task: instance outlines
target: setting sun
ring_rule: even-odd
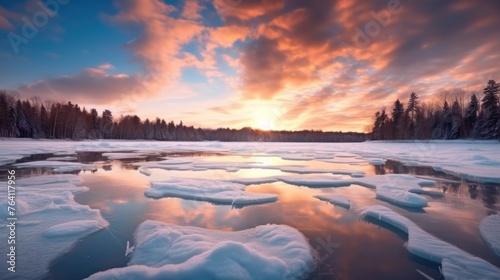
[[[255,128],[263,130],[274,130],[275,128],[274,124],[271,120],[267,119],[261,119],[255,124]]]

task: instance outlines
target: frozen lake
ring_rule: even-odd
[[[2,153],[0,157],[2,181],[7,181],[7,170],[16,170],[18,218],[18,273],[30,279],[45,271],[45,279],[82,279],[100,271],[140,264],[151,272],[151,264],[139,258],[139,253],[154,254],[142,246],[126,256],[127,242],[134,247],[141,223],[150,220],[181,226],[178,231],[188,226],[227,232],[237,232],[268,224],[287,225],[301,233],[313,251],[315,262],[308,268],[297,268],[287,264],[293,262],[288,251],[279,251],[287,245],[283,244],[259,257],[267,258],[283,253],[285,280],[300,276],[307,279],[424,279],[422,273],[436,279],[441,277],[440,268],[445,259],[453,263],[454,259],[444,254],[443,260],[430,260],[441,253],[432,247],[419,256],[408,246],[409,236],[407,231],[393,223],[362,214],[369,206],[381,205],[412,222],[412,226],[462,250],[458,254],[477,257],[489,263],[484,270],[495,273],[500,265],[500,258],[481,234],[480,225],[483,218],[499,213],[500,177],[500,142],[474,141],[399,143],[368,142],[364,143],[259,143],[96,141],[22,141],[0,140]],[[172,263],[189,270],[189,261],[169,256]],[[28,261],[46,257],[46,262],[34,269]],[[239,236],[232,242],[246,244],[244,248],[261,248],[243,242]],[[114,270],[121,275],[127,275],[128,270]],[[204,270],[203,263],[190,266]],[[164,272],[174,270],[165,265]],[[4,195],[1,206],[6,209]],[[198,257],[206,252],[192,253]],[[2,214],[2,224],[8,216]],[[215,245],[223,240],[213,239]],[[195,275],[188,271],[183,276]],[[55,254],[45,254],[52,249]],[[28,244],[33,248],[22,248]],[[141,273],[139,268],[133,273]]]

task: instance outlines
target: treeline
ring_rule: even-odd
[[[206,140],[233,141],[302,142],[347,142],[364,141],[368,139],[367,135],[363,133],[326,132],[310,130],[296,131],[264,131],[247,127],[240,129],[231,129],[227,128],[211,129],[196,128],[184,125],[182,121],[176,124],[172,121],[167,122],[163,119],[157,118],[153,120],[146,119],[142,120],[136,115],[128,115],[115,119],[111,111],[105,110],[100,114],[94,109],[87,110],[76,104],[69,103],[43,102],[38,98],[32,98],[28,100],[21,100],[15,92],[8,93],[0,90],[0,137],[66,139],[78,140],[89,139],[136,139],[170,141],[202,141]]]
[[[441,103],[420,103],[417,93],[412,92],[406,106],[398,100],[394,102],[390,116],[384,109],[376,112],[371,135],[372,140],[418,139],[500,139],[500,112],[499,97],[500,85],[493,80],[489,80],[485,89],[480,103],[477,93],[457,89],[450,92],[440,92]]]

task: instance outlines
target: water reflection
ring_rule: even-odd
[[[52,262],[48,279],[81,279],[97,271],[126,265],[127,260],[124,255],[127,240],[133,241],[133,234],[139,223],[147,219],[157,220],[169,223],[229,231],[242,230],[269,223],[289,225],[301,231],[321,258],[316,271],[309,278],[314,279],[422,279],[416,268],[435,278],[439,279],[439,271],[436,264],[432,264],[412,256],[403,245],[407,237],[384,225],[366,221],[359,217],[360,210],[367,206],[377,204],[383,205],[408,218],[430,233],[494,264],[500,265],[500,261],[490,252],[478,234],[478,222],[491,211],[498,211],[498,186],[467,182],[426,167],[408,167],[393,161],[387,161],[386,165],[374,166],[365,164],[351,165],[313,161],[290,161],[268,156],[246,157],[219,154],[201,155],[204,161],[245,162],[258,161],[268,165],[303,165],[310,168],[327,169],[345,169],[363,171],[368,175],[394,173],[405,173],[454,180],[458,182],[439,182],[435,188],[445,191],[445,197],[428,197],[429,204],[424,213],[411,212],[376,199],[374,190],[354,184],[348,187],[317,189],[293,186],[282,182],[249,186],[249,192],[278,194],[279,200],[275,203],[251,206],[238,209],[226,206],[175,198],[147,199],[143,193],[149,186],[150,180],[160,180],[170,177],[183,177],[225,179],[245,177],[260,177],[291,174],[275,169],[241,169],[235,173],[222,170],[190,171],[172,171],[153,169],[150,178],[140,174],[130,162],[160,160],[164,157],[184,157],[192,154],[181,153],[173,155],[161,153],[137,160],[110,160],[97,153],[77,153],[78,162],[94,163],[99,161],[99,169],[95,172],[77,172],[83,179],[81,184],[90,188],[88,192],[76,194],[75,201],[101,210],[103,217],[110,222],[110,227],[79,241],[73,249]],[[313,198],[318,194],[345,194],[351,201],[351,208],[347,210]],[[21,169],[24,177],[44,174],[51,171],[46,169]]]

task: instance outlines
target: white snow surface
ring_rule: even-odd
[[[106,157],[109,159],[136,159],[145,158],[146,156],[145,154],[136,152],[128,152],[130,153],[122,152],[109,152],[107,153],[103,153],[102,156]]]
[[[323,194],[321,195],[315,195],[314,197],[319,199],[323,201],[326,201],[338,206],[348,209],[350,208],[350,201],[348,197],[344,195],[336,194]]]
[[[338,177],[334,176],[321,175],[317,175],[313,177],[297,176],[277,176],[278,180],[288,184],[299,186],[303,186],[313,188],[320,188],[341,187],[345,187],[350,186],[354,181],[350,179],[338,179]]]
[[[55,172],[66,172],[83,170],[87,170],[92,171],[97,170],[97,166],[93,164],[86,164],[74,162],[56,161],[51,161],[47,160],[45,161],[35,161],[15,164],[13,165],[19,168],[35,168],[39,167],[48,168],[53,168]]]
[[[49,161],[72,161],[77,160],[77,158],[73,156],[58,156],[54,157],[50,157],[45,160]]]
[[[305,237],[296,229],[283,225],[262,225],[250,229],[234,232],[228,232],[185,226],[181,226],[154,221],[146,221],[141,223],[135,233],[135,247],[130,261],[127,267],[110,269],[90,276],[88,280],[123,279],[263,279],[298,279],[305,278],[310,269],[315,264],[311,249]]]
[[[500,142],[494,141],[446,140],[405,142],[385,141],[378,141],[358,143],[316,143],[312,146],[301,143],[257,143],[185,142],[142,141],[111,140],[77,141],[54,140],[11,139],[3,138],[1,142],[0,164],[12,163],[19,159],[32,154],[42,153],[71,154],[78,152],[92,151],[115,152],[130,150],[141,152],[164,151],[180,152],[184,151],[217,152],[246,155],[250,154],[289,155],[305,155],[309,158],[339,160],[344,157],[344,163],[365,161],[367,163],[372,159],[397,160],[409,165],[430,166],[441,171],[479,182],[500,183]]]
[[[74,194],[89,190],[85,187],[80,187],[73,185],[80,180],[76,175],[60,174],[62,175],[53,175],[22,178],[16,181],[16,245],[16,278],[21,279],[35,279],[42,278],[47,271],[50,262],[72,248],[76,241],[91,233],[108,226],[108,222],[102,218],[99,210],[93,209],[86,205],[77,204],[74,200]],[[2,225],[0,231],[0,236],[8,236],[8,229],[5,225],[9,223],[7,209],[7,195],[0,197],[0,220]],[[1,254],[0,261],[5,264],[7,260],[7,254]],[[6,186],[7,182],[0,182],[0,184]]]
[[[485,241],[491,249],[496,255],[500,257],[500,214],[491,215],[483,218],[480,224],[480,231],[481,235]]]
[[[278,178],[275,176],[268,176],[270,177],[250,178],[236,178],[225,180],[229,182],[236,183],[245,185],[249,185],[268,184],[273,183],[278,181]]]
[[[272,194],[261,194],[245,192],[246,185],[218,180],[187,178],[171,178],[160,182],[151,182],[151,187],[145,191],[145,195],[152,198],[175,197],[186,199],[198,200],[210,202],[218,204],[237,205],[241,206],[245,205],[275,202],[279,196]]]
[[[389,224],[407,233],[408,237],[407,248],[410,253],[428,260],[442,265],[442,273],[445,279],[498,279],[500,272],[499,268],[484,260],[476,257],[462,250],[455,246],[435,237],[423,230],[417,225],[410,220],[396,213],[384,206],[377,205],[366,208],[360,215],[369,216]]]

